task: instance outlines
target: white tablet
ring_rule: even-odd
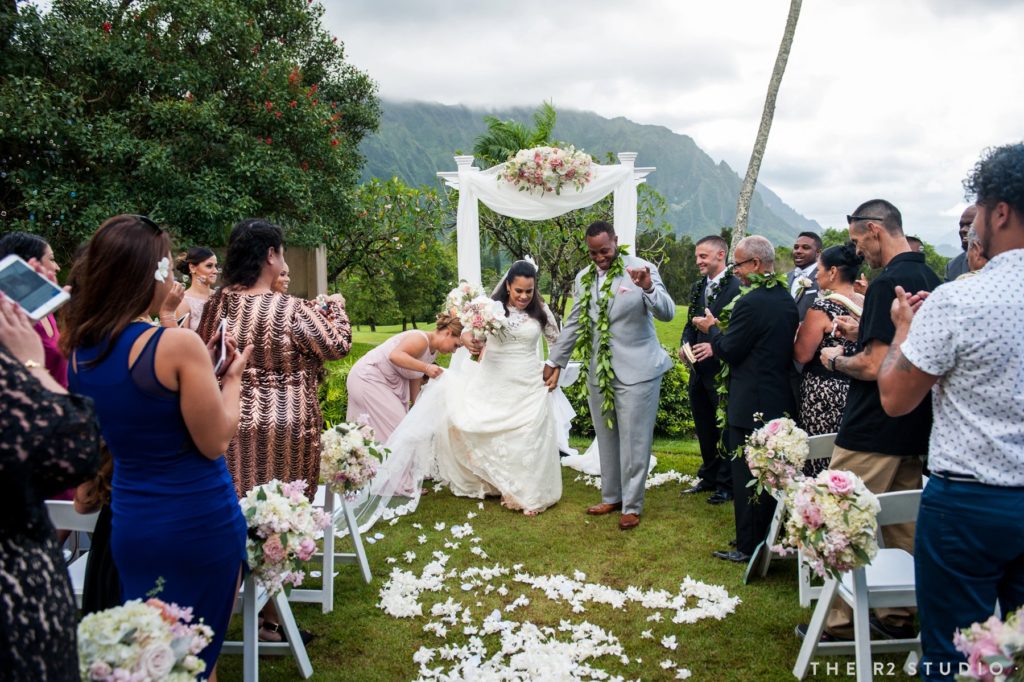
[[[15,301],[23,308],[31,319],[39,320],[55,310],[70,298],[68,293],[38,273],[19,256],[12,254],[0,259],[0,289],[6,297]]]

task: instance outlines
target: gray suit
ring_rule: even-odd
[[[643,259],[627,255],[622,257],[626,268],[650,267],[653,291],[649,295],[634,284],[627,272],[612,282],[613,297],[609,307],[611,362],[614,373],[614,427],[609,429],[601,414],[602,395],[596,384],[596,363],[599,332],[594,330],[594,342],[588,374],[589,404],[597,438],[601,465],[602,501],[608,503],[623,502],[623,513],[641,514],[645,483],[650,459],[654,425],[657,412],[662,375],[674,365],[657,338],[651,317],[668,322],[674,317],[675,305],[664,286],[656,267]],[[574,289],[574,304],[563,325],[562,332],[550,351],[549,361],[563,369],[568,362],[580,330],[580,289],[584,270],[577,274]],[[599,291],[592,292],[589,316],[597,321]]]
[[[811,280],[811,285],[804,290],[799,297],[794,297],[799,313],[799,319],[802,322],[807,312],[820,293],[818,284],[816,279],[817,271],[816,265],[807,277]],[[787,273],[787,285],[792,292],[792,285],[795,278],[795,270]]]

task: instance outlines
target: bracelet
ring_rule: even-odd
[[[838,371],[836,369],[836,361],[839,356],[835,356],[829,359],[829,367],[830,371],[834,372]]]

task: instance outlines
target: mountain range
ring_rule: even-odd
[[[599,162],[605,162],[607,152],[636,151],[638,167],[654,166],[657,170],[649,175],[646,182],[666,199],[666,218],[675,234],[698,238],[733,223],[741,178],[724,162],[716,162],[687,135],[676,133],[663,126],[639,124],[622,117],[609,119],[590,112],[559,109],[552,137],[590,153]],[[437,185],[436,171],[456,170],[453,154],[472,153],[475,139],[486,131],[484,115],[531,124],[534,110],[527,108],[488,110],[415,101],[383,101],[379,131],[365,139],[360,148],[366,158],[362,179],[399,177],[409,185]],[[751,233],[764,235],[777,244],[790,245],[797,234],[807,229],[821,233],[821,225],[797,212],[767,187],[759,183],[752,201],[749,224]]]

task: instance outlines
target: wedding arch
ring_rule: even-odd
[[[508,217],[535,221],[553,218],[573,210],[591,206],[610,194],[614,194],[613,221],[620,245],[633,246],[636,238],[637,218],[637,188],[655,168],[635,166],[637,152],[619,152],[619,164],[607,165],[591,164],[592,178],[582,190],[566,189],[560,194],[549,193],[537,195],[522,191],[497,179],[507,164],[500,164],[483,171],[473,166],[474,157],[470,155],[454,156],[458,170],[436,173],[446,184],[459,192],[457,215],[458,279],[481,285],[479,218],[478,202],[482,202],[495,212]]]

